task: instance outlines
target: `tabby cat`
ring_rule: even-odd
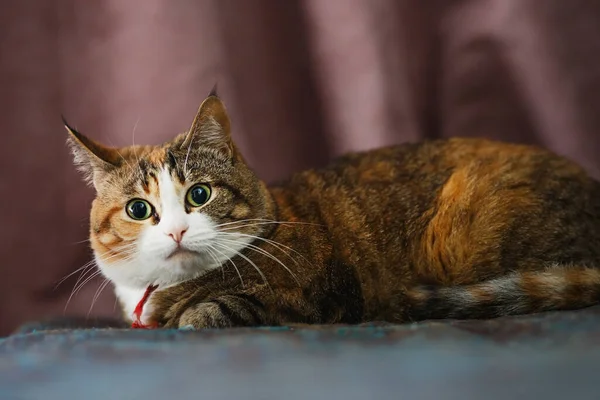
[[[450,139],[408,144],[343,156],[324,169],[300,172],[285,182],[268,188],[249,168],[230,136],[230,122],[223,102],[212,92],[200,107],[189,131],[160,146],[134,146],[116,149],[99,144],[66,125],[75,162],[98,192],[91,209],[91,243],[99,269],[113,283],[125,317],[137,327],[177,327],[212,328],[303,323],[359,323],[373,320],[399,322],[446,318],[486,318],[551,310],[577,309],[599,303],[600,287],[600,184],[589,177],[579,165],[541,149],[480,139]]]

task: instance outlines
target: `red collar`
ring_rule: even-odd
[[[142,298],[137,305],[133,313],[135,319],[132,324],[131,328],[136,329],[151,329],[159,327],[157,323],[153,323],[149,325],[142,324],[141,317],[143,310],[143,308],[150,296],[158,287],[158,285],[151,285],[147,287],[147,288]]]

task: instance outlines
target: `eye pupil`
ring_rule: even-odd
[[[141,220],[149,218],[151,214],[151,208],[149,204],[145,201],[139,200],[132,200],[127,206],[127,212],[130,217],[137,220]]]
[[[199,184],[194,186],[188,191],[187,196],[187,201],[191,206],[196,207],[202,206],[203,204],[207,203],[211,195],[211,191],[210,187],[204,184]]]
[[[131,210],[133,215],[138,218],[143,218],[147,212],[147,208],[145,204],[141,202],[136,202],[132,205]]]
[[[197,204],[201,204],[205,203],[208,199],[208,193],[204,188],[199,186],[199,187],[194,188],[191,193],[192,200]]]

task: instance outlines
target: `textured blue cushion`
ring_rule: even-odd
[[[481,321],[453,321],[398,325],[296,327],[194,331],[190,330],[147,330],[101,329],[37,331],[17,334],[0,341],[0,399],[20,400],[107,399],[367,399],[559,399],[600,398],[600,307],[585,310]]]

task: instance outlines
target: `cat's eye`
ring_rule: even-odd
[[[135,220],[144,220],[149,218],[152,214],[152,207],[149,202],[139,199],[135,199],[128,202],[126,206],[126,211],[129,216],[130,217]]]
[[[186,196],[186,200],[191,206],[195,207],[199,207],[205,204],[210,198],[211,194],[211,190],[209,186],[205,184],[196,184],[189,189]]]

